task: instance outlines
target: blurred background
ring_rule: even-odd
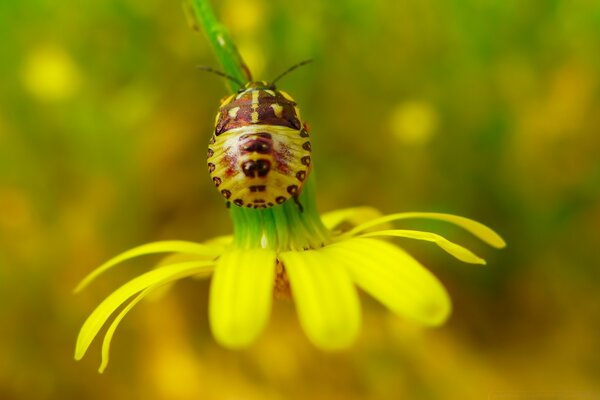
[[[279,85],[295,97],[312,129],[320,211],[369,204],[386,213],[415,210],[449,212],[474,218],[496,229],[509,243],[503,252],[488,248],[458,229],[441,224],[404,225],[434,230],[469,247],[489,261],[485,268],[462,264],[429,244],[399,241],[443,281],[454,300],[454,316],[440,329],[424,329],[394,315],[363,294],[364,329],[354,348],[329,355],[313,348],[300,330],[292,302],[277,301],[267,331],[247,351],[227,351],[214,343],[207,324],[207,281],[184,280],[159,301],[142,303],[124,320],[113,341],[111,363],[104,375],[98,375],[99,347],[97,342],[81,363],[72,359],[76,334],[87,315],[112,289],[150,267],[156,259],[150,257],[125,264],[76,297],[71,291],[80,278],[109,257],[138,244],[161,239],[204,240],[230,231],[231,225],[223,201],[209,180],[205,165],[206,148],[220,98],[226,94],[222,78],[196,70],[196,64],[218,67],[205,38],[190,29],[178,2],[133,0],[60,1],[0,1],[0,399],[520,399],[600,399],[600,286],[598,233],[600,214],[600,4],[590,0],[517,1],[348,0],[329,2],[314,0],[222,0],[214,4],[257,79],[270,79],[299,60],[314,58],[314,63],[289,75]]]

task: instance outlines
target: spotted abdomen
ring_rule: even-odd
[[[283,203],[288,199],[299,194],[310,171],[310,143],[306,137],[301,138],[298,132],[289,128],[266,126],[252,126],[233,129],[216,138],[215,143],[210,147],[208,162],[209,171],[215,185],[226,199],[238,206],[264,208]]]

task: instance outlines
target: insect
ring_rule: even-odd
[[[208,170],[214,184],[227,201],[228,207],[232,202],[235,206],[251,208],[269,208],[293,198],[302,212],[302,206],[298,200],[304,184],[311,171],[311,145],[308,126],[301,119],[297,104],[289,94],[276,88],[275,83],[289,72],[311,61],[307,60],[291,67],[269,83],[265,81],[250,81],[244,84],[233,77],[207,67],[200,68],[218,74],[237,83],[240,87],[237,93],[225,98],[221,103],[216,117],[214,132],[209,142],[207,157]]]

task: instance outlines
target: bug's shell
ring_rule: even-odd
[[[226,199],[235,205],[252,208],[267,208],[284,202],[290,198],[299,196],[311,170],[311,145],[306,125],[301,122],[299,111],[294,100],[286,93],[277,89],[265,82],[249,82],[238,94],[230,96],[222,102],[216,118],[214,133],[210,141],[208,151],[208,170],[215,185]]]

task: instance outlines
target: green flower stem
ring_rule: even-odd
[[[282,204],[266,209],[251,209],[243,208],[232,205],[230,211],[234,227],[234,246],[244,248],[266,247],[280,251],[318,248],[330,241],[330,234],[327,228],[323,225],[316,207],[315,195],[314,166],[313,171],[306,180],[303,190],[299,197],[303,210],[291,199]],[[252,79],[249,71],[238,52],[225,27],[220,24],[214,14],[208,0],[189,0],[188,9],[194,20],[203,30],[224,72],[241,81],[245,82]],[[230,92],[234,93],[239,89],[234,82],[226,80],[227,86]]]
[[[184,9],[192,14],[191,16],[194,20],[203,30],[217,58],[225,73],[237,79],[241,82],[245,82],[251,80],[251,75],[248,68],[242,59],[226,28],[219,23],[210,5],[208,0],[187,0],[188,2],[184,4]],[[239,89],[233,81],[225,80],[230,92],[234,93]]]

